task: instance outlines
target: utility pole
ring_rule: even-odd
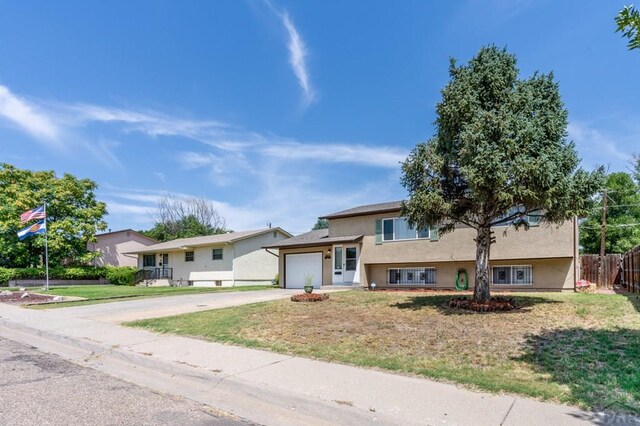
[[[602,215],[601,230],[600,256],[600,285],[604,285],[605,279],[604,272],[605,274],[604,266],[605,252],[606,230],[606,223],[607,201],[608,196],[607,193],[607,189],[605,189],[603,193]]]

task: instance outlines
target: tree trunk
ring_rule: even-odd
[[[490,227],[481,227],[477,229],[476,246],[476,256],[475,279],[474,298],[477,302],[482,303],[490,298],[489,258],[490,254],[491,236],[491,231]]]

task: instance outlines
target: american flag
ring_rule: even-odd
[[[25,223],[31,220],[36,219],[44,219],[46,216],[45,210],[44,206],[41,206],[25,212],[20,216],[21,223]]]

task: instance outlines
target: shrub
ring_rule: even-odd
[[[14,269],[4,268],[0,267],[0,286],[8,286],[8,284],[9,280],[13,279],[15,275]]]
[[[136,269],[132,267],[121,267],[117,268],[113,267],[107,269],[107,278],[111,284],[116,285],[127,285],[132,286],[134,284]]]

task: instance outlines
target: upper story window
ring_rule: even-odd
[[[405,218],[390,218],[382,220],[383,241],[392,241],[418,239],[426,239],[430,238],[429,229],[423,230],[417,230],[409,226]]]
[[[511,217],[519,213],[524,213],[524,207],[520,206],[516,206],[511,208],[504,214],[499,217],[494,221],[492,226],[496,227],[509,226],[518,222],[521,218],[531,226],[538,226],[541,218],[542,218],[542,212],[538,210],[529,213],[529,214],[522,217]]]
[[[194,252],[192,251],[188,251],[186,252],[185,253],[185,262],[190,262],[194,261]]]
[[[215,260],[222,260],[223,258],[223,249],[212,249],[212,259]]]

